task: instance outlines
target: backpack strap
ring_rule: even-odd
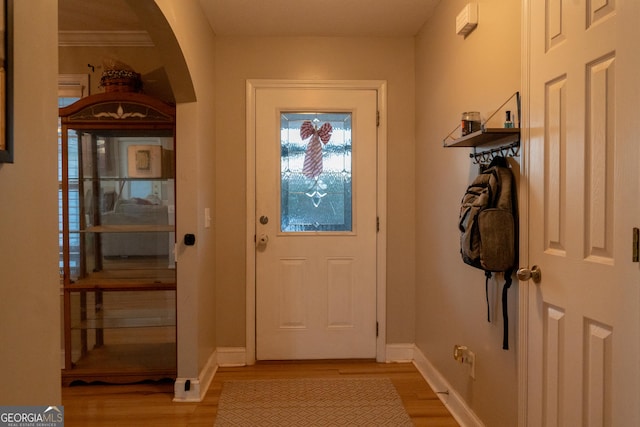
[[[504,272],[505,284],[503,288],[502,297],[503,324],[504,328],[503,333],[503,350],[509,350],[508,339],[508,321],[507,296],[508,290],[512,283],[512,268]]]
[[[490,279],[492,275],[491,271],[486,271],[485,269],[485,292],[486,296],[487,312],[487,320],[490,324],[491,322],[490,306],[489,297],[488,284]]]

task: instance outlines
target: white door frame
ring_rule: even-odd
[[[376,301],[376,314],[378,325],[378,333],[376,345],[376,361],[381,362],[386,361],[386,235],[387,174],[386,165],[387,158],[386,81],[376,80],[274,80],[252,79],[246,81],[246,154],[247,162],[246,203],[247,207],[246,214],[247,223],[246,232],[246,364],[251,365],[256,363],[256,276],[255,259],[256,189],[256,148],[255,111],[256,91],[261,88],[300,88],[321,89],[376,90],[379,116],[379,125],[377,131],[377,213],[379,220],[379,230],[377,237],[376,273],[377,277]]]
[[[529,161],[530,139],[530,110],[529,106],[530,92],[530,20],[531,0],[522,0],[521,7],[521,102],[520,134],[521,172],[518,193],[519,204],[518,208],[519,224],[519,266],[528,267],[529,257],[529,189],[530,171]],[[518,374],[518,426],[526,426],[528,422],[528,335],[529,297],[528,286],[536,286],[530,281],[518,282],[519,289],[518,314]]]

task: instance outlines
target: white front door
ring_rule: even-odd
[[[258,360],[291,359],[376,358],[377,140],[376,116],[378,95],[376,90],[300,88],[258,88],[255,93],[256,193],[256,356]]]
[[[640,426],[640,350],[640,265],[632,260],[633,227],[640,227],[639,190],[638,109],[640,99],[637,79],[640,72],[638,49],[634,46],[640,38],[639,2],[635,0],[599,1],[524,1],[531,9],[524,27],[529,29],[528,90],[524,105],[528,113],[528,158],[529,193],[528,262],[541,268],[541,280],[537,285],[531,281],[521,283],[528,300],[527,356],[528,360],[526,424],[534,426]]]

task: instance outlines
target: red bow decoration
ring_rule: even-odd
[[[302,174],[311,179],[317,178],[323,172],[322,155],[322,147],[321,142],[326,145],[330,140],[332,132],[332,127],[330,123],[325,123],[318,129],[315,128],[311,121],[306,121],[301,125],[300,134],[302,140],[312,137],[306,148]]]

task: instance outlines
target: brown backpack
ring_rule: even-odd
[[[478,175],[467,189],[463,197],[459,217],[461,255],[464,263],[485,271],[485,289],[488,303],[488,282],[494,272],[503,272],[505,280],[502,296],[502,303],[504,326],[503,348],[508,349],[507,291],[512,282],[512,275],[517,262],[517,205],[514,176],[504,157],[496,157],[489,166]],[[488,319],[490,322],[490,314],[488,308]]]

